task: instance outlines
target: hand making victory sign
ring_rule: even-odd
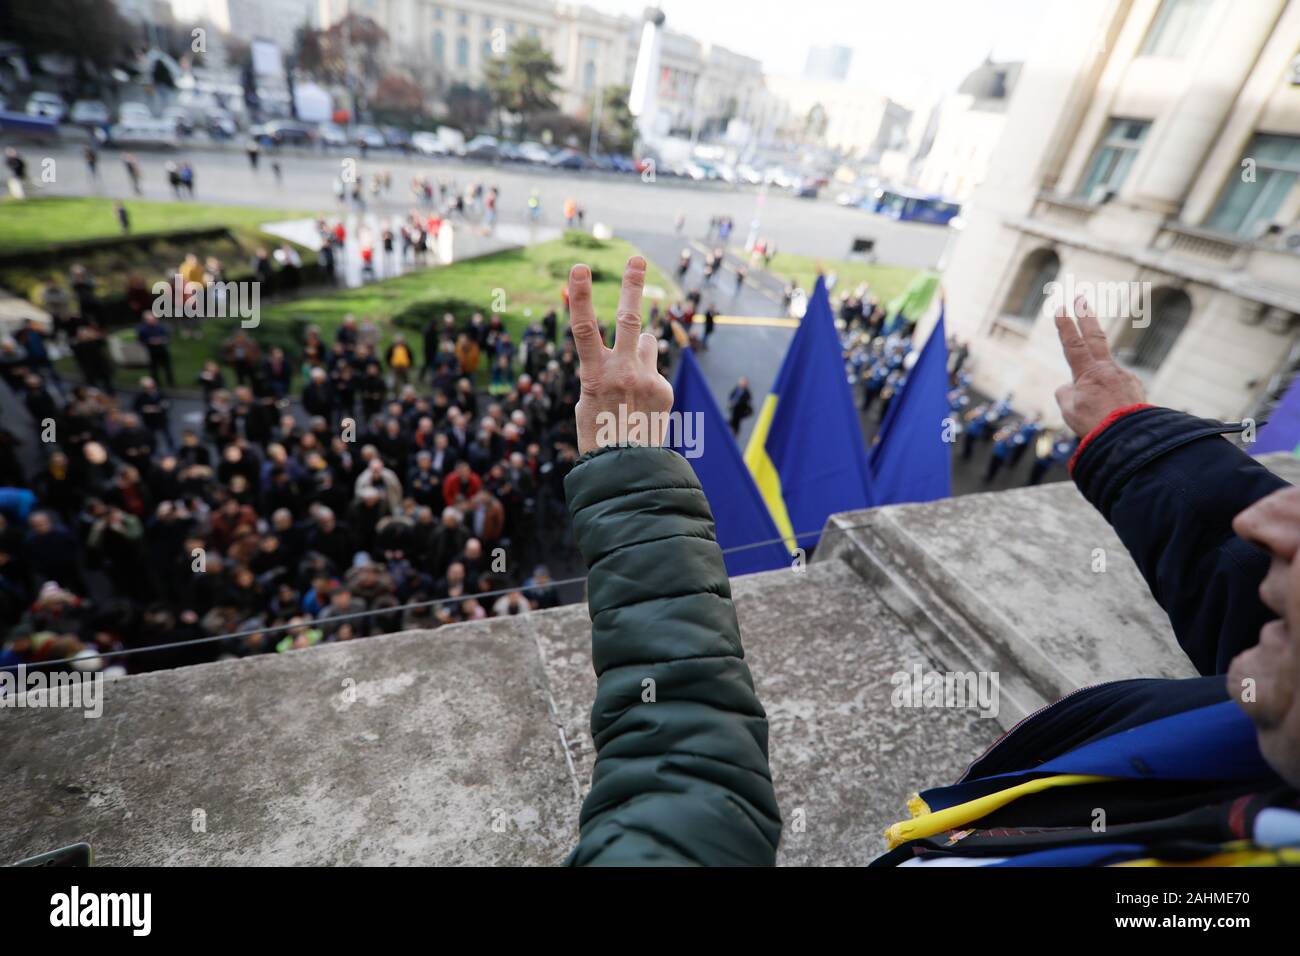
[[[654,335],[641,331],[641,307],[647,262],[638,255],[627,260],[620,291],[613,348],[604,346],[592,302],[592,274],[588,265],[576,264],[569,275],[570,324],[580,363],[581,392],[576,414],[579,453],[584,453],[601,445],[626,443],[622,434],[616,443],[606,439],[608,430],[598,427],[608,414],[618,421],[649,421],[649,445],[662,445],[665,437],[662,425],[673,404],[673,389],[657,368],[658,344]]]

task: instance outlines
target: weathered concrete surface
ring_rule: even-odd
[[[1070,482],[987,494],[962,496],[924,505],[895,506],[833,516],[818,552],[818,560],[840,558],[851,564],[947,670],[998,671],[1002,703],[998,719],[1007,729],[1031,712],[1082,686],[1131,677],[1194,677],[1195,671],[1178,646],[1167,619],[1113,530]],[[1260,460],[1292,484],[1300,480],[1300,458],[1276,453]]]
[[[778,861],[786,865],[864,864],[884,850],[883,827],[906,816],[905,801],[921,787],[951,781],[1001,733],[996,721],[969,710],[894,708],[892,675],[936,666],[900,620],[867,588],[845,562],[813,562],[804,572],[774,571],[731,580],[747,659],[770,723],[770,758],[779,802],[786,825]],[[590,629],[584,612],[568,616],[535,614],[529,618],[540,644],[556,711],[585,792],[595,757],[588,724],[595,683],[590,656]]]
[[[129,677],[105,686],[103,717],[94,720],[68,709],[0,710],[0,804],[7,808],[0,832],[0,863],[82,840],[90,842],[102,864],[552,864],[562,860],[576,831],[578,801],[540,690],[541,674],[533,646],[505,622],[407,634]],[[194,810],[206,812],[206,833],[193,832]]]
[[[846,558],[951,670],[998,671],[1003,704],[998,718],[1007,728],[1040,707],[1081,686],[1128,677],[1183,677],[1196,673],[1177,645],[1167,620],[1114,532],[1068,482],[950,499],[922,506],[908,505],[835,515],[830,525],[840,531],[823,536],[825,556]]]
[[[1300,483],[1300,459],[1294,455],[1279,452],[1260,456],[1260,460],[1268,466],[1272,471],[1292,484]]]

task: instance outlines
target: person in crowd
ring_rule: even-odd
[[[753,414],[752,396],[747,377],[741,376],[728,396],[728,413],[729,423],[733,436],[738,436],[744,420]]]
[[[157,381],[165,381],[169,387],[175,387],[175,378],[170,347],[170,332],[154,312],[144,312],[136,328],[137,340],[146,348],[149,363],[150,377]]]

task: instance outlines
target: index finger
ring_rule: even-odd
[[[569,277],[569,321],[579,359],[583,365],[593,366],[602,362],[605,351],[597,323],[592,300],[591,269],[583,264],[576,264],[571,270]]]
[[[1063,307],[1056,312],[1055,323],[1062,349],[1073,378],[1077,380],[1084,370],[1091,366],[1094,361],[1091,351],[1076,327],[1074,321]]]
[[[627,261],[621,287],[617,312],[614,345],[615,352],[631,355],[635,353],[641,329],[641,308],[646,266],[645,260],[639,256],[632,256]]]
[[[1098,361],[1108,361],[1112,359],[1108,339],[1089,303],[1082,295],[1076,300],[1075,313],[1078,318],[1078,327],[1092,357]]]

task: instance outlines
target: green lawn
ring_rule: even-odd
[[[489,317],[495,304],[517,343],[524,328],[553,307],[563,316],[561,293],[570,266],[582,261],[594,270],[593,298],[601,324],[613,323],[624,264],[636,248],[621,239],[599,242],[584,234],[569,234],[561,239],[424,270],[360,287],[276,302],[261,308],[261,325],[249,333],[265,346],[280,344],[293,350],[307,324],[318,326],[327,342],[347,314],[373,319],[382,331],[381,354],[397,331],[402,331],[422,359],[421,330],[427,317],[451,311],[461,319],[476,310]],[[172,339],[178,387],[192,387],[204,360],[217,357],[223,340],[235,331],[238,322],[221,320],[204,326],[202,339]],[[647,273],[647,297],[679,295],[674,285],[652,264]],[[121,369],[117,375],[123,384],[134,383],[142,373],[137,369]],[[122,330],[119,335],[132,336],[132,330]]]
[[[868,263],[859,261],[824,259],[786,253],[779,253],[773,257],[769,269],[784,281],[792,281],[799,287],[811,292],[819,269],[828,273],[833,272],[838,276],[837,290],[850,290],[863,281],[869,283],[871,292],[882,303],[886,303],[905,290],[920,270],[899,266]]]
[[[0,201],[0,253],[41,248],[60,243],[119,236],[121,231],[115,215],[113,199],[91,197],[37,197],[19,201],[4,196]],[[220,226],[254,228],[265,222],[311,216],[311,212],[206,204],[194,202],[164,202],[132,199],[125,201],[133,233],[148,233]]]

